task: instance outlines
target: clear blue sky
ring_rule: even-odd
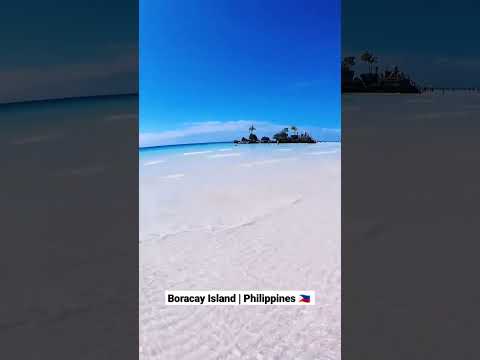
[[[340,85],[339,70],[340,48],[340,3],[332,0],[304,1],[218,1],[140,0],[140,121],[141,145],[148,145],[229,140],[234,136],[248,133],[246,124],[252,122],[256,125],[258,134],[271,136],[274,130],[284,125],[297,125],[300,129],[310,131],[318,137],[338,138],[340,125]]]

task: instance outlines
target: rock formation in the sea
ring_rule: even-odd
[[[297,126],[290,126],[292,133],[289,137],[289,128],[284,128],[279,132],[273,135],[273,140],[266,136],[263,136],[260,141],[255,133],[254,135],[255,128],[252,123],[249,129],[249,138],[242,137],[241,140],[234,140],[234,144],[245,144],[268,143],[315,143],[316,141],[305,131],[299,135]]]
[[[273,138],[278,142],[288,142],[288,128],[284,128],[283,130],[273,135]]]

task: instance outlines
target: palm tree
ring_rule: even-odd
[[[373,64],[374,64],[378,62],[378,58],[372,54],[372,56],[371,56],[369,64],[370,64],[370,71],[371,73],[373,68]],[[377,71],[378,73],[378,70]]]
[[[257,129],[252,125],[254,124],[252,124],[249,129],[250,134],[251,134]]]
[[[293,131],[296,136],[298,134],[298,130],[296,126],[292,125],[291,127],[292,133]]]
[[[361,56],[361,58],[360,56],[361,61],[368,63],[371,56],[371,54],[367,51],[365,51]]]
[[[372,73],[372,65],[377,62],[378,59],[372,54],[367,51],[361,55],[361,60],[367,63],[368,63],[369,69],[369,73]]]
[[[355,65],[355,57],[353,56],[349,56],[351,57],[344,57],[344,58],[342,62],[342,68],[349,69],[353,66]]]

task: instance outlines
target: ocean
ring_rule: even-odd
[[[282,159],[284,155],[291,152],[297,155],[320,155],[326,152],[335,150],[327,150],[329,149],[338,149],[339,142],[328,142],[312,144],[235,144],[232,142],[216,142],[212,143],[188,144],[171,145],[145,148],[140,148],[139,152],[140,162],[140,166],[150,166],[157,160],[163,162],[169,160],[181,161],[192,159],[217,159],[239,157],[237,158],[278,159]]]

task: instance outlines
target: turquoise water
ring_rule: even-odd
[[[232,142],[216,142],[212,143],[182,144],[143,148],[139,149],[141,158],[151,155],[170,154],[175,154],[189,152],[214,150],[220,150],[230,148],[237,150],[264,150],[288,148],[294,149],[299,148],[304,148],[312,146],[316,144],[241,144],[237,145]],[[326,142],[322,144],[339,144],[339,142]]]
[[[212,152],[225,151],[265,153],[266,154],[274,151],[285,150],[296,151],[311,148],[317,146],[321,143],[313,144],[241,144],[237,145],[232,142],[222,142],[220,143],[211,143],[189,144],[170,145],[164,146],[144,148],[140,148],[140,159],[146,160],[151,158],[155,158],[161,156],[184,155],[196,155],[207,154]],[[332,143],[323,143],[321,144],[340,144],[332,141]]]
[[[337,153],[340,148],[340,143],[336,142],[308,144],[235,144],[232,142],[225,143],[214,143],[192,144],[173,145],[147,148],[142,148],[139,152],[140,168],[152,165],[160,165],[165,173],[178,170],[179,172],[183,173],[185,169],[201,165],[206,167],[209,162],[213,167],[237,164],[253,163],[266,161],[268,163],[272,161],[282,160],[287,160],[294,157],[299,158],[307,158],[316,155],[326,155]]]
[[[190,144],[186,144],[170,145],[154,147],[144,148],[140,148],[140,159],[146,159],[152,156],[165,155],[170,155],[188,153],[193,153],[197,151],[211,151],[220,150],[226,148],[233,147],[234,144],[231,142],[222,142],[218,143],[210,143]]]

